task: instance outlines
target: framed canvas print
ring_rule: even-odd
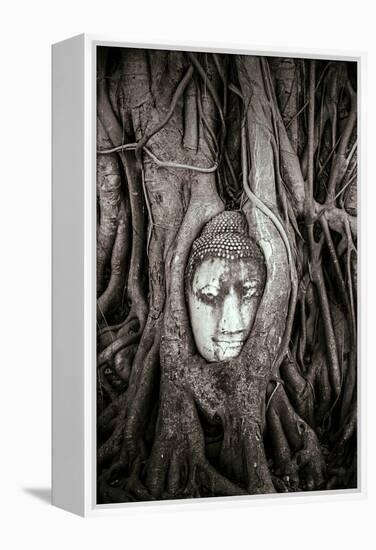
[[[84,515],[119,507],[163,503],[219,502],[229,498],[246,501],[262,495],[282,500],[288,497],[326,498],[362,493],[364,475],[359,444],[361,399],[359,360],[359,195],[362,146],[360,121],[362,56],[327,53],[271,52],[208,46],[122,44],[81,35],[53,46],[53,500],[56,505]]]

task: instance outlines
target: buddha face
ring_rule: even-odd
[[[235,258],[231,259],[220,257],[207,257],[197,265],[190,279],[187,296],[192,332],[199,352],[208,362],[214,362],[228,360],[239,355],[245,342],[249,335],[255,318],[263,290],[265,277],[264,264],[250,259]]]

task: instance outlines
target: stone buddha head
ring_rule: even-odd
[[[208,222],[199,237],[194,241],[186,270],[186,295],[193,336],[199,353],[209,362],[225,361],[238,356],[250,333],[264,289],[266,277],[266,269],[263,254],[254,240],[249,237],[247,220],[241,211],[225,211]]]

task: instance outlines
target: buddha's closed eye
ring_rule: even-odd
[[[197,297],[203,302],[208,304],[213,303],[220,294],[220,288],[217,287],[213,285],[206,285],[206,286],[202,288],[197,290]]]
[[[231,293],[231,289],[237,294],[240,300],[249,300],[260,296],[260,285],[258,280],[251,280],[244,283],[241,282],[237,284],[229,285],[223,285],[217,286],[213,284],[206,285],[202,288],[196,290],[196,295],[199,300],[208,305],[213,304],[225,298],[226,295]]]
[[[242,298],[247,300],[255,297],[259,297],[260,295],[260,283],[256,280],[252,281],[249,281],[243,285],[242,284],[241,292]]]

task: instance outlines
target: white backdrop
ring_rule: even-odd
[[[371,549],[375,547],[376,493],[375,473],[376,379],[372,353],[368,352],[368,496],[365,500],[330,503],[267,505],[237,508],[222,506],[214,511],[195,510],[174,512],[163,509],[125,513],[112,517],[84,520],[52,507],[47,503],[50,475],[50,44],[82,32],[141,42],[183,40],[225,42],[253,47],[342,49],[368,52],[367,147],[368,151],[367,204],[376,199],[375,159],[376,33],[370,2],[338,0],[243,2],[235,0],[225,3],[194,0],[179,3],[175,0],[143,1],[108,0],[14,1],[2,6],[0,41],[1,45],[0,128],[1,150],[1,282],[2,388],[0,400],[1,414],[1,519],[0,542],[5,549],[32,548],[48,549],[73,548],[108,549],[116,546],[146,549],[255,547],[284,549],[311,548]],[[368,273],[367,318],[363,328],[368,332],[371,347],[374,336],[372,308],[376,307],[374,277],[375,256],[373,212],[369,206],[367,255]]]

